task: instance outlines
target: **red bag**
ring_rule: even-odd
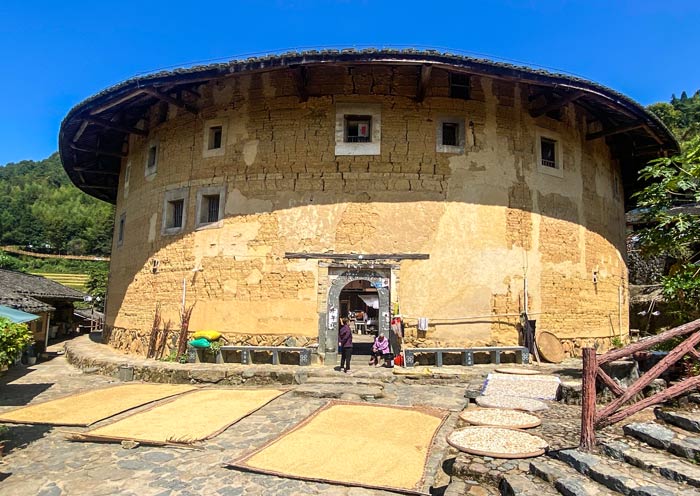
[[[399,366],[403,366],[403,356],[399,354],[399,355],[396,356],[393,361],[394,361],[394,365]]]

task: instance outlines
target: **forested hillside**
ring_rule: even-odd
[[[0,245],[17,245],[48,253],[106,255],[110,253],[114,213],[112,205],[93,198],[78,190],[70,181],[61,165],[58,152],[41,161],[23,161],[0,167]]]

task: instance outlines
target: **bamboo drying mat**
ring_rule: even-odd
[[[425,468],[435,436],[447,416],[447,411],[426,407],[404,407],[331,401],[300,423],[261,448],[230,463],[229,466],[249,471],[297,479],[396,491],[407,494],[422,494]],[[387,465],[388,460],[398,461]]]
[[[168,384],[152,384],[134,383],[90,391],[24,407],[0,414],[0,422],[24,424],[45,424],[67,426],[88,426],[94,423],[134,408],[162,399],[196,389],[191,385]]]
[[[246,390],[226,389],[203,389],[179,397],[112,423],[84,433],[76,433],[69,435],[69,439],[80,441],[114,441],[131,440],[153,445],[166,445],[189,444],[216,436],[233,424],[262,407],[286,391],[275,389]]]

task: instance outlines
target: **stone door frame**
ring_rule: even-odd
[[[329,281],[333,277],[328,293],[326,308],[319,316],[319,352],[325,355],[324,364],[334,366],[337,360],[339,323],[339,317],[340,295],[343,289],[351,282],[361,280],[370,282],[377,290],[379,302],[378,330],[389,337],[391,312],[390,307],[390,287],[385,287],[381,284],[387,279],[391,280],[391,269],[360,269],[348,268],[339,275],[334,277],[329,275]]]

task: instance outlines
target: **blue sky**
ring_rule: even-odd
[[[568,1],[464,0],[415,2],[302,0],[206,2],[96,1],[1,0],[0,5],[0,46],[2,50],[0,93],[5,98],[0,109],[0,164],[27,159],[41,160],[56,150],[60,122],[72,106],[105,88],[137,74],[162,68],[305,47],[419,46],[453,50],[549,68],[579,75],[606,85],[644,104],[667,100],[685,89],[689,94],[700,88],[700,3],[696,0],[608,0]]]

